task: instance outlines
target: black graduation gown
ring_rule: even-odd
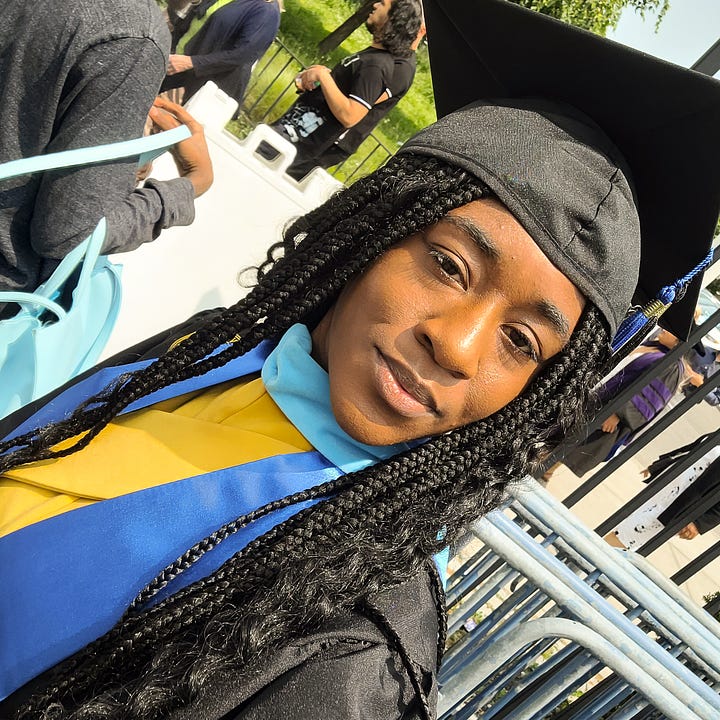
[[[717,458],[688,488],[677,497],[674,501],[658,518],[666,527],[683,518],[694,523],[700,533],[704,533],[720,524],[720,458]],[[701,506],[711,499],[715,500],[714,504],[702,512],[697,512]]]
[[[229,673],[214,678],[197,701],[170,716],[172,720],[283,720],[288,717],[309,720],[407,720],[422,717],[414,689],[399,654],[376,624],[356,612],[340,612],[319,632],[305,637],[276,653],[247,676],[239,677]],[[422,572],[407,583],[372,600],[400,638],[406,652],[418,668],[423,679],[423,688],[434,714],[437,695],[435,677],[438,627],[436,606],[427,572]]]
[[[373,621],[357,612],[339,611],[319,632],[303,637],[278,651],[242,675],[232,671],[220,672],[208,682],[194,702],[166,716],[168,720],[285,720],[290,717],[305,720],[414,720],[422,717],[417,695],[396,646]],[[438,626],[437,603],[428,572],[424,570],[403,585],[372,598],[372,602],[395,632],[407,656],[415,666],[422,680],[422,689],[434,717],[437,699],[436,669]],[[30,695],[46,686],[52,671],[48,671],[21,688],[0,704],[0,719],[11,720],[16,710]]]

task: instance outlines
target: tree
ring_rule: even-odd
[[[523,6],[554,17],[576,26],[589,30],[604,37],[608,30],[615,28],[618,22],[622,11],[626,8],[633,8],[644,17],[646,13],[657,13],[656,26],[660,23],[669,6],[669,0],[511,0]]]
[[[647,12],[657,13],[656,28],[668,8],[670,0],[510,0],[523,6],[601,35],[605,36],[608,30],[616,27],[623,9],[632,7],[644,17]],[[373,0],[359,0],[359,9],[339,27],[320,42],[319,48],[322,55],[335,48],[357,28],[363,24],[373,4]]]

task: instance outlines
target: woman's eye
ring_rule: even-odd
[[[514,327],[510,326],[505,328],[505,332],[512,345],[516,350],[535,362],[539,362],[539,355],[535,345],[528,335]]]
[[[462,271],[460,265],[445,253],[437,249],[430,249],[430,254],[434,259],[437,265],[443,273],[450,278],[460,283],[464,284],[463,272]]]

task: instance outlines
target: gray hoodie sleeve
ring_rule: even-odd
[[[190,180],[181,178],[167,182],[151,181],[143,189],[135,189],[136,160],[107,163],[45,174],[36,197],[30,232],[32,246],[37,255],[58,260],[84,239],[104,215],[108,220],[108,234],[103,252],[131,250],[155,238],[163,228],[178,224],[189,224],[194,218],[194,194]],[[80,57],[67,81],[56,121],[56,131],[47,153],[74,147],[91,146],[140,136],[149,110],[165,71],[165,57],[160,47],[150,39],[130,37],[106,41],[91,47]]]

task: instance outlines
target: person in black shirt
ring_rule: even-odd
[[[302,95],[290,109],[273,124],[273,128],[297,147],[297,156],[286,172],[298,181],[317,165],[326,168],[345,160],[370,133],[375,126],[404,95],[412,84],[415,72],[415,49],[423,33],[422,8],[419,0],[378,0],[365,24],[373,36],[373,43],[367,48],[344,59],[331,70],[323,65],[312,65],[297,76],[296,83]]]
[[[333,166],[345,161],[355,152],[376,126],[399,101],[406,91],[393,96],[384,102],[374,105],[360,122],[348,129],[322,154],[317,164],[325,168]],[[395,58],[393,78],[393,84],[397,87],[410,87],[414,78],[416,67],[416,59],[413,55],[407,58]],[[422,30],[416,44],[418,44],[423,34]]]

